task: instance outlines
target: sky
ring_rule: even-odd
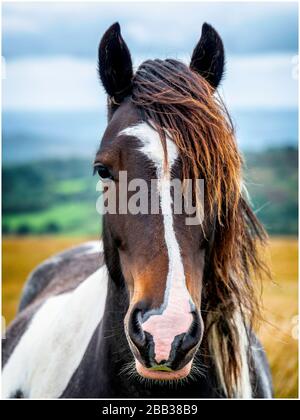
[[[230,109],[257,109],[261,108],[288,109],[297,107],[297,83],[296,76],[298,43],[297,3],[220,3],[216,2],[204,3],[114,3],[4,3],[2,9],[2,51],[5,67],[5,78],[3,82],[3,109],[11,111],[41,111],[104,110],[105,104],[104,92],[99,83],[96,69],[98,43],[105,30],[116,21],[120,22],[123,36],[131,50],[135,68],[145,59],[175,57],[188,63],[194,46],[200,37],[202,24],[206,21],[214,26],[223,38],[226,54],[226,75],[220,91]]]

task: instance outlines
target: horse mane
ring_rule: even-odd
[[[159,133],[165,150],[165,133],[168,133],[178,148],[182,163],[183,179],[196,179],[203,178],[205,183],[205,195],[207,202],[206,223],[213,226],[212,233],[207,239],[207,250],[202,303],[202,311],[206,331],[203,346],[210,360],[215,366],[220,385],[228,397],[239,396],[243,391],[243,374],[247,361],[250,335],[254,321],[260,316],[259,301],[251,275],[258,275],[267,270],[261,258],[261,244],[265,244],[267,237],[265,231],[248,204],[242,186],[242,159],[237,147],[233,125],[226,108],[220,98],[215,95],[212,88],[204,78],[177,60],[146,60],[138,69],[132,80],[132,101],[140,111],[144,119],[155,126]]]

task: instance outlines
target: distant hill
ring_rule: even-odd
[[[3,185],[2,189],[3,197],[3,234],[43,234],[47,233],[60,234],[100,234],[101,230],[100,216],[96,212],[95,205],[98,194],[96,190],[97,177],[92,178],[92,166],[90,161],[83,159],[72,159],[68,160],[48,160],[32,163],[8,165],[3,167]],[[245,181],[253,207],[260,219],[265,225],[270,234],[278,234],[293,235],[297,234],[298,220],[298,149],[291,147],[286,147],[257,152],[247,153],[245,157],[246,164],[244,174]]]
[[[298,230],[298,149],[291,147],[277,149],[277,148],[267,150],[261,153],[249,153],[245,156],[246,164],[244,175],[245,182],[252,202],[252,205],[258,217],[264,224],[270,234],[297,234]]]
[[[68,159],[70,156],[80,158],[88,159],[93,157],[98,147],[107,123],[106,110],[97,112],[35,112],[7,111],[2,113],[2,154],[4,163],[19,163],[49,159]],[[236,131],[236,135],[240,149],[247,151],[261,151],[270,147],[284,147],[288,145],[297,146],[298,132],[298,109],[245,109],[243,110],[231,110],[231,115]]]

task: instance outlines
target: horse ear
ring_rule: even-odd
[[[214,28],[205,22],[202,27],[202,32],[201,37],[193,52],[190,65],[191,69],[198,73],[207,80],[214,89],[217,88],[222,78],[224,71],[224,66],[225,56],[223,43],[221,38]]]
[[[117,104],[121,103],[123,99],[131,93],[133,70],[131,56],[128,48],[122,37],[119,23],[114,23],[104,34],[100,42],[98,50],[98,68],[101,81],[107,93],[111,99],[113,104]]]

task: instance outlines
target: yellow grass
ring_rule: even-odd
[[[271,257],[271,266],[273,277],[273,282],[268,281],[264,281],[263,301],[264,311],[264,318],[267,322],[262,325],[259,331],[259,335],[267,352],[269,361],[272,369],[275,394],[278,398],[298,398],[298,339],[297,323],[298,309],[298,247],[296,239],[281,238],[271,239],[270,253]]]
[[[273,238],[271,242],[270,251],[274,283],[264,280],[263,302],[264,306],[264,316],[267,322],[262,325],[259,331],[259,335],[266,349],[271,366],[276,398],[298,398],[298,347],[296,337],[297,332],[298,294],[298,253],[297,240],[288,238]],[[30,271],[40,262],[49,256],[66,248],[82,242],[91,238],[30,237],[28,238],[14,238],[4,239],[2,252],[3,260],[3,280],[2,301],[3,315],[8,325],[15,315],[21,291],[25,280]]]

